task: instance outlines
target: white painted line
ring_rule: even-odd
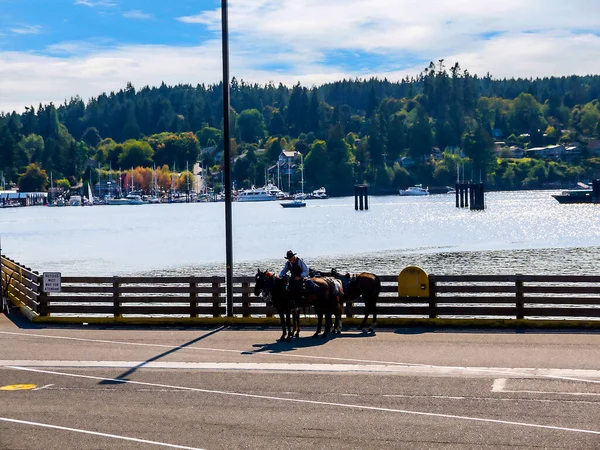
[[[322,406],[331,406],[359,410],[376,411],[442,418],[488,423],[543,429],[600,435],[600,431],[571,428],[501,420],[427,412],[360,405],[347,404],[303,399],[279,397],[272,396],[206,389],[162,384],[128,380],[124,380],[92,376],[59,372],[37,369],[13,366],[5,366],[10,369],[55,375],[112,382],[178,389],[188,391],[228,396],[259,399],[304,404],[310,404]]]
[[[567,369],[534,369],[520,368],[510,369],[470,367],[420,366],[410,366],[377,364],[335,364],[313,363],[279,363],[179,362],[157,361],[148,362],[140,361],[77,361],[55,360],[0,360],[0,367],[9,366],[51,368],[89,368],[152,369],[211,370],[250,371],[284,371],[301,372],[372,373],[399,374],[413,376],[433,375],[440,376],[488,376],[490,372],[494,373],[501,371],[504,375],[517,378],[534,378],[556,376],[563,378],[570,376],[575,376],[593,378],[600,378],[600,371]]]
[[[566,395],[581,396],[600,396],[600,393],[587,393],[581,392],[559,391],[545,391],[523,390],[510,390],[506,389],[507,379],[500,378],[493,381],[492,392],[509,393],[518,393],[541,394]]]
[[[88,342],[148,347],[188,350],[234,353],[242,355],[258,355],[280,357],[301,358],[305,359],[339,361],[375,364],[393,365],[426,368],[437,368],[451,371],[457,369],[464,373],[469,372],[475,375],[503,375],[515,377],[540,377],[590,383],[600,383],[600,380],[593,380],[581,378],[577,378],[573,375],[552,373],[570,369],[546,369],[524,368],[519,369],[501,368],[442,366],[423,364],[388,361],[344,358],[283,353],[256,352],[245,350],[240,350],[187,346],[182,345],[176,346],[161,344],[149,344],[133,342],[104,340],[26,333],[6,332],[0,331],[0,334],[17,335],[21,336],[47,338]],[[596,375],[584,375],[579,376],[588,376],[592,378],[600,378]],[[576,373],[588,372],[573,369]],[[588,371],[599,373],[600,371]]]
[[[504,378],[499,378],[495,380],[494,381],[492,389],[492,392],[505,392],[504,390],[507,380]]]
[[[54,384],[49,384],[33,389],[33,391],[37,391],[48,388],[54,386]]]
[[[166,443],[147,440],[98,432],[80,429],[59,426],[48,424],[27,421],[8,418],[0,417],[0,421],[8,422],[17,424],[34,426],[59,430],[79,433],[103,437],[128,441],[139,443],[161,446],[171,448],[190,450],[203,450],[203,449]]]

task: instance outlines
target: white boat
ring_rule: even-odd
[[[136,194],[129,194],[123,198],[113,198],[107,199],[107,205],[138,205],[147,204],[148,202],[143,200],[141,196]]]
[[[427,188],[423,188],[422,185],[417,185],[409,187],[405,190],[399,190],[399,195],[402,196],[425,196],[429,195],[429,192]]]
[[[318,189],[313,191],[309,196],[309,198],[314,199],[327,199],[328,197],[326,190],[324,187],[322,187]]]
[[[256,188],[252,187],[251,189],[244,190],[238,192],[237,199],[238,202],[248,202],[269,201],[273,201],[277,199],[276,195],[270,193],[264,188]]]
[[[72,206],[81,206],[82,204],[82,197],[78,195],[72,195],[69,200],[69,205]]]
[[[282,191],[281,191],[278,187],[270,183],[264,188],[270,195],[274,195],[280,200],[285,198],[289,195]]]

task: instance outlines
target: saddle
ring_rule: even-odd
[[[332,277],[324,277],[324,280],[327,282],[331,292],[335,297],[339,296],[344,294],[344,289],[342,281],[336,278]]]

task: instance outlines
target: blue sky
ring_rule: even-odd
[[[344,78],[379,76],[393,80],[417,74],[431,61],[443,59],[447,67],[457,61],[471,73],[490,74],[496,77],[526,77],[600,73],[600,3],[596,0],[361,0],[229,0],[231,75],[252,82],[316,85]],[[57,104],[77,94],[84,99],[124,87],[129,80],[136,86],[184,83],[216,83],[221,78],[220,0],[0,0],[0,111],[21,110],[26,106],[53,101]]]

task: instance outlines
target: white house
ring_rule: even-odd
[[[549,159],[553,158],[555,159],[563,157],[565,154],[566,148],[562,145],[555,145],[553,146],[541,147],[537,147],[525,150],[525,155],[529,157],[536,157],[545,159]]]

